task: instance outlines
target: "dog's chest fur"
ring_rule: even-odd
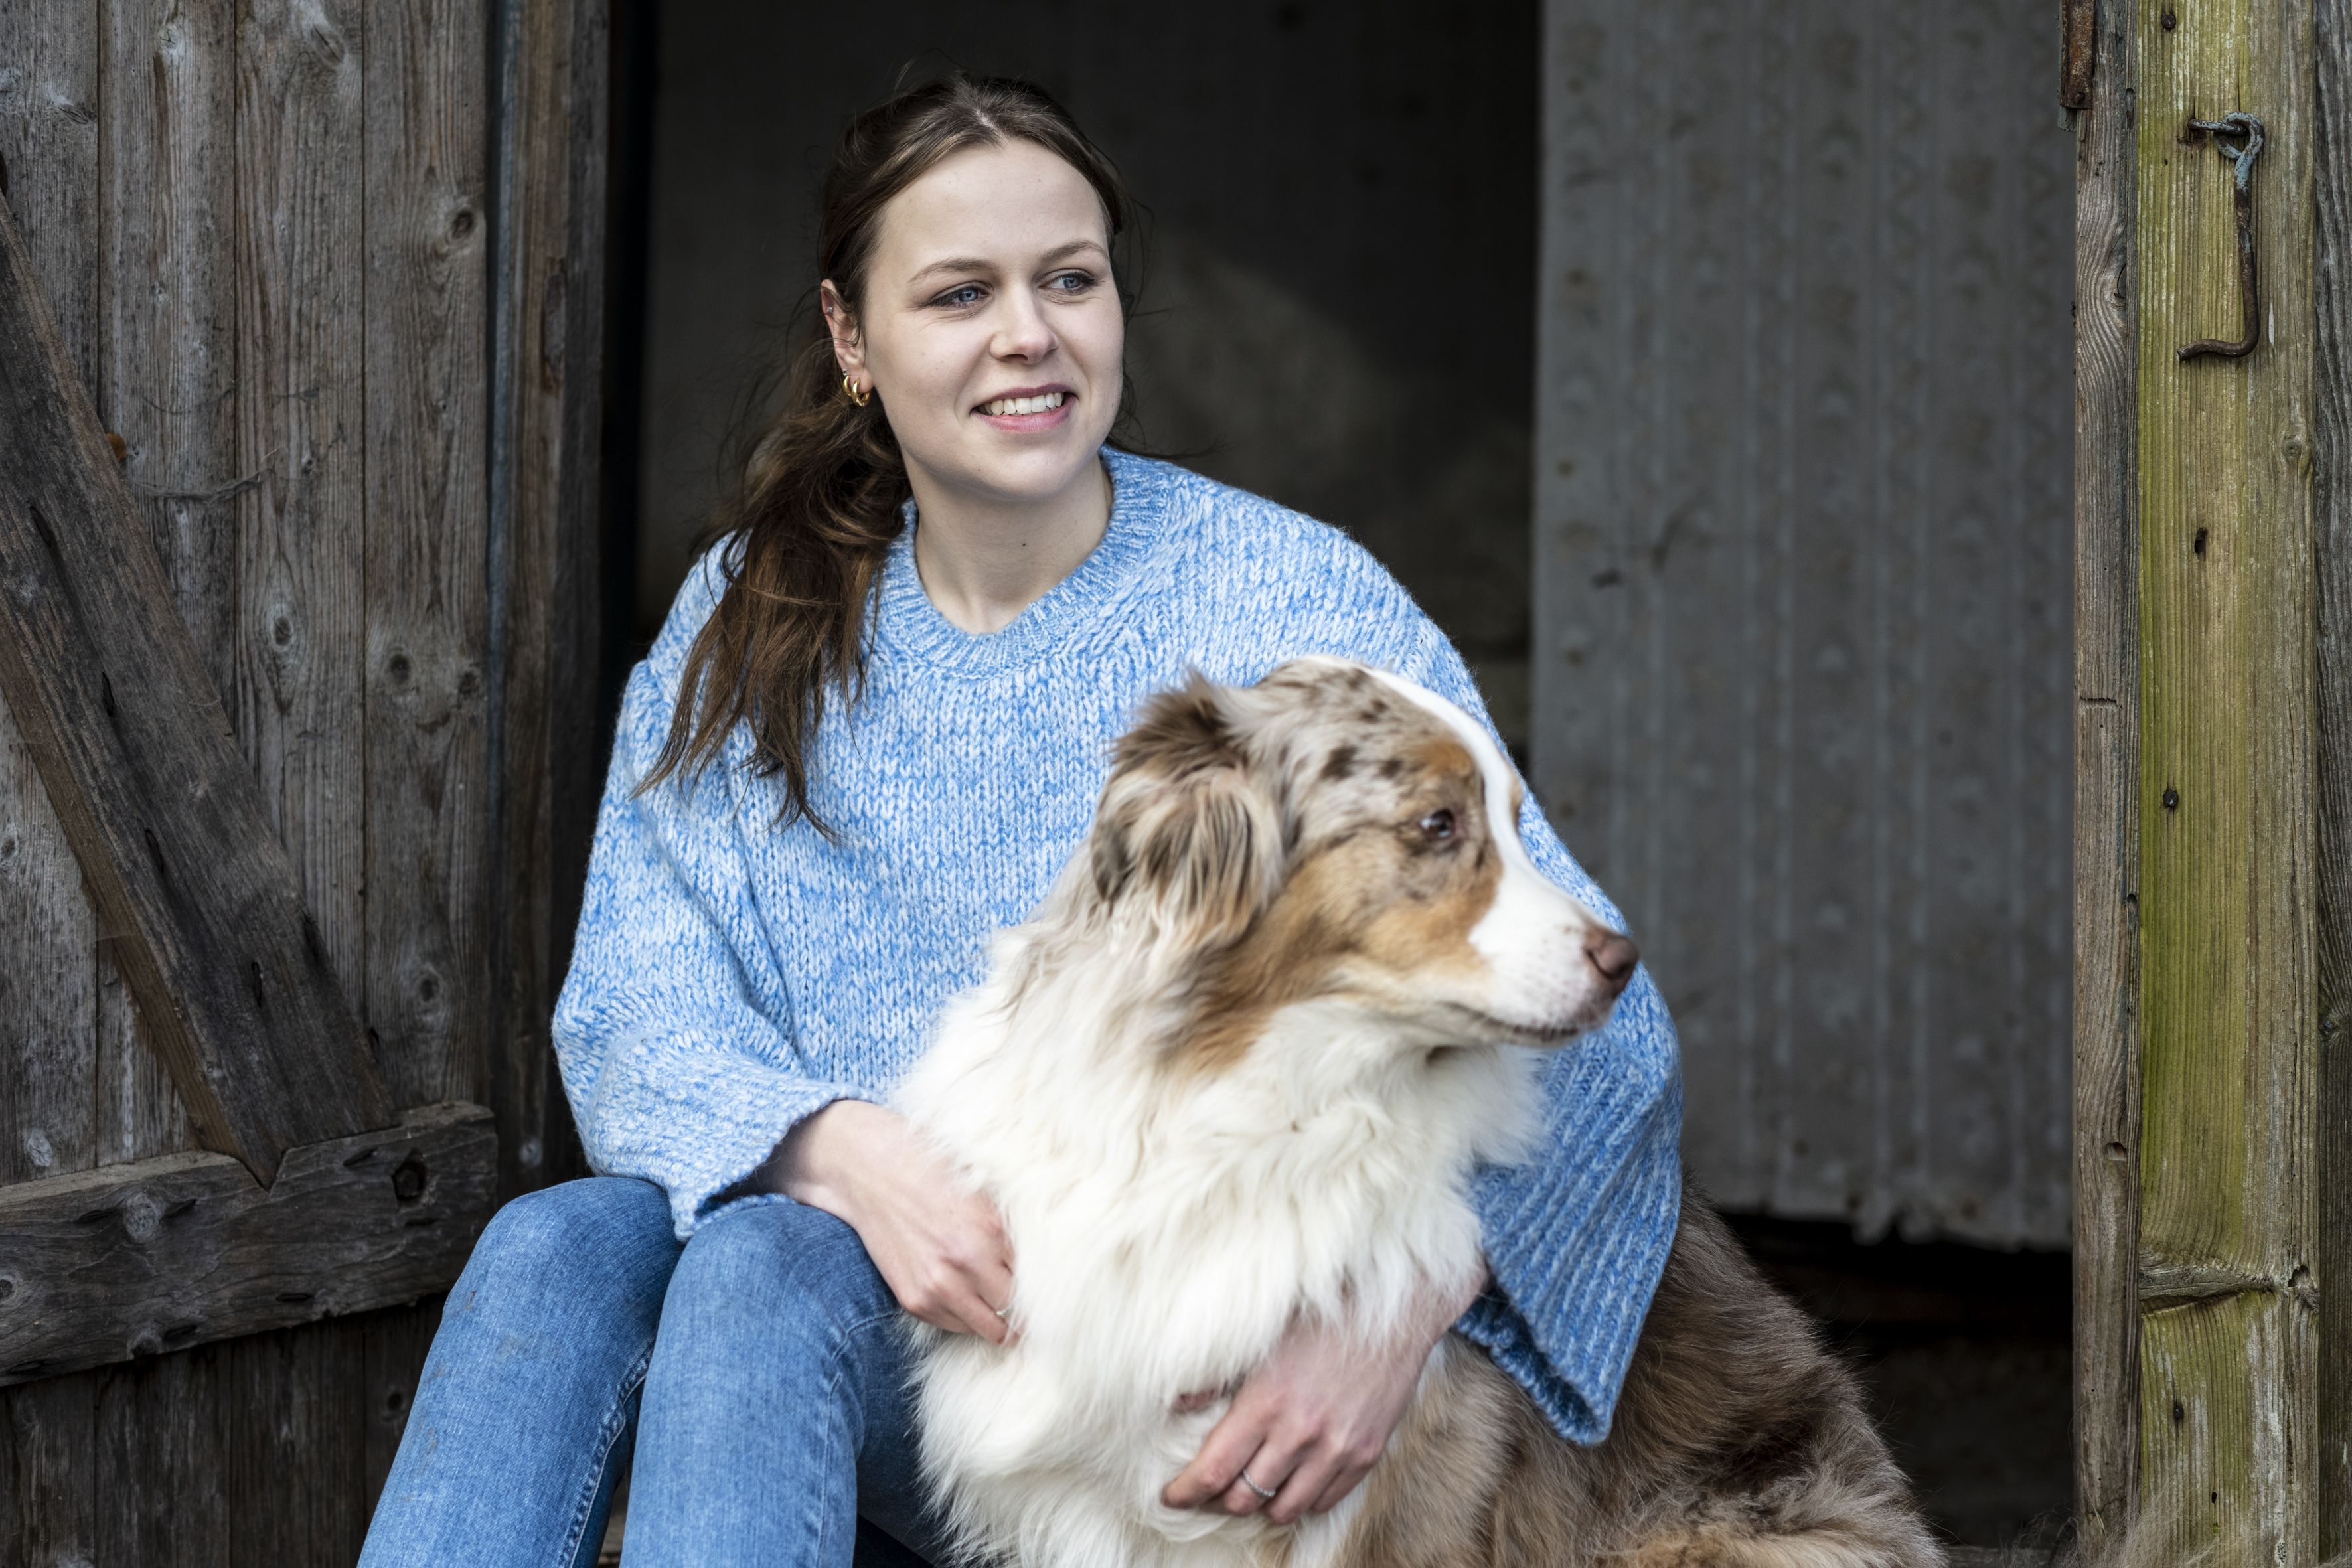
[[[1310,1312],[1379,1335],[1429,1281],[1454,1287],[1479,1268],[1477,1226],[1465,1191],[1475,1161],[1510,1155],[1525,1133],[1512,1112],[1532,1101],[1529,1053],[1492,1046],[1429,1054],[1310,1003],[1280,1014],[1247,1054],[1216,1074],[1187,1074],[1155,1050],[1150,1010],[1087,978],[1124,970],[1105,963],[1045,975],[1000,952],[996,979],[951,1007],[933,1047],[895,1100],[997,1200],[1014,1250],[1016,1346],[923,1331],[919,1375],[925,1456],[971,1544],[1045,1568],[1115,1561],[1192,1564],[1263,1562],[1272,1531],[1260,1521],[1165,1509],[1158,1493],[1192,1457],[1223,1405],[1180,1416],[1171,1407],[1183,1393],[1228,1388],[1265,1359],[1293,1319]],[[1336,1547],[1352,1510],[1345,1508],[1299,1527],[1286,1561],[1305,1564]]]

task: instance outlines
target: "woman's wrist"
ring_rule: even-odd
[[[1467,1312],[1491,1281],[1491,1269],[1482,1257],[1477,1270],[1465,1285],[1450,1291],[1432,1291],[1431,1317],[1427,1323],[1429,1342],[1433,1345]]]
[[[821,1209],[853,1224],[858,1153],[868,1116],[889,1114],[865,1101],[843,1100],[831,1102],[798,1123],[777,1146],[765,1169],[775,1190],[804,1205]]]

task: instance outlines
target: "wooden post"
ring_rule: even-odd
[[[2343,1118],[2322,1110],[2342,1086],[2325,1050],[2341,1002],[2344,826],[2328,810],[2351,784],[2344,639],[2352,630],[2340,499],[2347,487],[2344,286],[2342,21],[2336,0],[2148,0],[2103,7],[2093,104],[2079,122],[2077,1029],[2079,1470],[2085,1535],[2097,1547],[2127,1525],[2153,1542],[2150,1561],[2306,1565],[2347,1545],[2343,1335],[2320,1331],[2347,1247],[2346,1203],[2322,1200]],[[2244,316],[2231,149],[2251,140],[2193,131],[2236,110],[2257,117],[2264,136],[2251,174],[2258,297],[2250,353],[2182,355],[2195,339],[2236,340]]]

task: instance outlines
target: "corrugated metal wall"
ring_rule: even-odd
[[[1622,903],[1683,1028],[1688,1095],[1686,1152],[1697,1174],[1726,1205],[2003,1244],[2063,1245],[2068,1234],[2068,908],[2072,142],[2055,106],[2055,8],[2042,1],[1550,0],[1547,22],[1533,709],[1535,782],[1570,844]]]

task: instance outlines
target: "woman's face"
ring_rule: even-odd
[[[823,297],[845,374],[877,395],[914,479],[997,503],[1043,502],[1086,478],[1117,414],[1122,382],[1124,321],[1112,279],[1102,204],[1086,178],[1057,154],[1018,140],[957,152],[933,167],[884,206],[854,332],[830,281]]]

